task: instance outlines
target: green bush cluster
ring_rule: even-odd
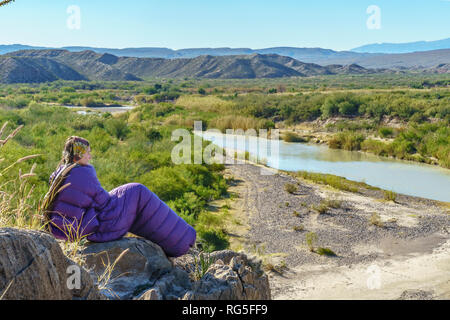
[[[442,167],[450,168],[450,131],[449,120],[434,123],[412,123],[400,130],[395,130],[388,128],[381,128],[379,131],[383,137],[393,137],[393,141],[387,142],[367,138],[365,134],[352,131],[345,131],[338,133],[331,138],[328,143],[331,148],[337,148],[349,150],[360,150],[373,153],[382,156],[391,156],[401,159],[432,163],[434,157]]]

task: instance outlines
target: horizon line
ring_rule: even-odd
[[[186,47],[177,49],[168,47],[158,46],[133,46],[119,47],[107,46],[85,45],[73,45],[53,46],[17,43],[12,43],[0,44],[0,46],[10,46],[17,45],[35,47],[39,47],[51,49],[78,48],[77,47],[83,48],[83,47],[95,49],[110,49],[115,50],[138,49],[147,49],[151,48],[160,49],[166,49],[174,51],[188,50],[199,49],[227,49],[236,50],[240,49],[253,50],[260,50],[276,48],[286,48],[309,49],[318,49],[329,50],[337,52],[346,52],[354,50],[362,47],[376,45],[401,45],[408,44],[436,42],[441,41],[450,40],[450,37],[436,40],[421,40],[406,42],[381,42],[364,44],[350,49],[346,49],[340,50],[329,48],[316,46],[312,47],[297,46],[287,45],[270,46],[258,48],[242,47],[221,46],[215,47],[207,47],[203,46],[195,47]],[[431,49],[434,50],[439,50],[437,49]]]

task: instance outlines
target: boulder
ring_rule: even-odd
[[[199,281],[194,282],[192,290],[188,291],[183,298],[185,300],[270,300],[271,298],[269,283],[267,275],[261,270],[261,261],[254,259],[249,259],[244,253],[238,253],[228,250],[213,252],[209,257],[213,263],[208,268],[206,272]]]
[[[188,254],[178,258],[168,258],[159,246],[145,239],[132,237],[106,243],[89,244],[83,251],[86,263],[85,264],[94,279],[99,279],[102,274],[108,273],[108,266],[115,266],[108,280],[102,284],[97,281],[102,293],[113,299],[166,300],[184,299],[197,300],[228,300],[232,299],[245,300],[270,299],[270,289],[267,275],[261,269],[261,261],[249,259],[245,254],[228,250],[211,253],[208,258],[209,263],[203,267],[208,269],[199,272],[199,251],[191,250]]]
[[[405,290],[397,300],[433,300],[434,298],[434,292],[432,291],[418,290]]]
[[[88,273],[77,264],[65,256],[60,246],[53,236],[44,232],[9,228],[1,228],[0,233],[0,299],[10,300],[56,300],[79,299],[103,299]],[[78,276],[77,280],[71,276]]]
[[[171,262],[160,247],[152,242],[141,238],[127,237],[116,241],[101,243],[94,243],[88,244],[82,252],[85,260],[85,266],[90,272],[93,279],[95,279],[102,293],[112,299],[134,299],[139,298],[143,299],[147,297],[165,299],[176,298],[176,295],[186,291],[185,287],[190,287],[190,283],[188,274],[180,269],[174,268]],[[152,293],[148,293],[151,289],[155,291]],[[143,292],[145,297],[140,297]]]
[[[44,232],[9,228],[2,228],[0,232],[0,299],[31,300],[41,299],[50,300],[83,299],[93,300],[104,299],[169,300],[247,300],[270,299],[270,290],[267,276],[261,269],[260,261],[249,258],[244,254],[226,250],[205,255],[193,249],[187,255],[177,258],[168,258],[160,247],[151,241],[134,237],[126,237],[119,240],[105,243],[89,243],[79,250],[81,266],[65,256],[58,241],[51,235]],[[74,282],[74,275],[80,281]]]

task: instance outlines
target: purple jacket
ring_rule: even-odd
[[[50,215],[52,232],[57,239],[72,240],[77,236],[84,236],[91,242],[106,242],[119,239],[129,232],[145,238],[154,242],[161,246],[168,256],[180,256],[186,253],[196,240],[196,232],[193,227],[188,224],[143,184],[135,183],[129,183],[118,187],[108,192],[103,189],[97,177],[95,169],[92,165],[80,165],[71,169],[61,186],[70,183],[70,185],[59,193],[49,209],[52,213]],[[50,176],[50,181],[63,169],[62,165]]]

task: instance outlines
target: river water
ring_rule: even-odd
[[[93,107],[73,106],[64,106],[71,109],[82,109],[77,111],[78,114],[86,115],[92,112],[98,112],[102,113],[106,112],[115,113],[120,113],[128,111],[134,108],[134,106],[113,106],[97,107]]]
[[[301,143],[287,143],[283,141],[274,142],[263,138],[239,136],[205,132],[201,133],[196,132],[206,140],[211,141],[217,146],[238,151],[248,151],[251,156],[264,159],[267,166],[277,169],[289,171],[303,171],[332,174],[356,181],[361,181],[373,186],[399,193],[442,201],[450,202],[450,170],[436,166],[382,157],[360,152],[330,149],[326,146]]]

